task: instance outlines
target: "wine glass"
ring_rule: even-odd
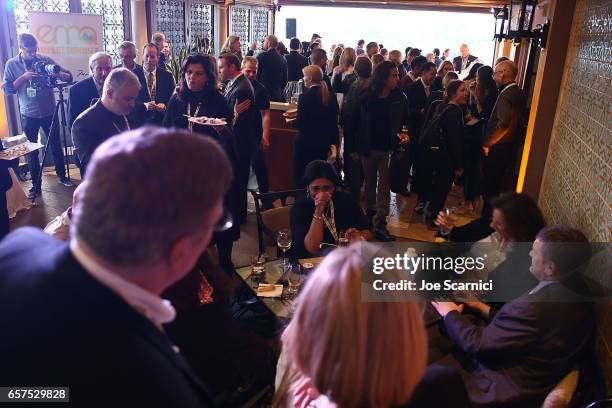
[[[287,261],[286,252],[291,248],[292,244],[292,240],[291,231],[287,229],[280,229],[277,234],[277,244],[278,248],[282,251],[283,255],[283,262],[282,264],[283,268],[286,268],[288,263]]]

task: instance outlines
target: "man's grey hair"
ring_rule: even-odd
[[[138,78],[131,70],[124,68],[117,68],[112,70],[106,78],[104,83],[103,90],[104,94],[108,90],[116,90],[120,88],[125,87],[136,85],[140,87],[140,83]]]
[[[114,267],[139,269],[156,265],[166,260],[177,241],[188,236],[197,237],[213,225],[208,225],[211,212],[223,198],[231,183],[232,169],[225,153],[214,139],[174,128],[144,127],[110,138],[96,149],[88,168],[85,187],[80,193],[78,203],[72,219],[71,236],[76,237],[87,245],[100,259]]]
[[[134,49],[136,52],[137,50],[135,43],[129,41],[124,41],[119,45],[119,49]]]
[[[93,70],[95,65],[97,61],[98,60],[102,58],[107,58],[111,60],[111,65],[112,63],[112,57],[108,54],[104,52],[96,52],[89,57],[89,66],[90,70]]]
[[[247,62],[248,63],[253,63],[257,69],[258,63],[258,62],[257,58],[250,56],[245,56],[242,61],[241,66],[244,68]]]
[[[153,34],[151,38],[151,42],[156,43],[161,43],[165,41],[166,41],[166,37],[164,33],[160,32],[157,32]]]
[[[267,46],[268,44],[268,49],[275,48],[277,47],[279,42],[278,38],[274,35],[268,35],[266,38]]]

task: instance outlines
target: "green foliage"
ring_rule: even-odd
[[[198,36],[194,36],[193,40],[178,49],[176,46],[172,46],[170,58],[167,64],[167,68],[172,74],[177,84],[179,83],[180,71],[183,63],[189,54],[194,53],[200,53],[204,54],[215,55],[215,52],[213,46],[208,38],[202,38]]]

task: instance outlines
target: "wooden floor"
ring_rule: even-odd
[[[53,168],[49,167],[43,172],[42,195],[37,198],[35,206],[28,210],[20,211],[11,221],[11,230],[23,226],[32,226],[44,228],[47,223],[67,209],[71,204],[74,187],[67,187],[59,183]],[[416,201],[415,195],[406,198],[392,194],[390,216],[388,228],[391,233],[397,237],[398,241],[435,241],[434,232],[426,228],[421,216],[413,212]],[[258,251],[256,218],[253,212],[249,211],[246,224],[241,227],[241,238],[234,245],[233,258],[234,266],[239,267],[249,265],[253,257]],[[460,192],[455,189],[449,196],[447,206],[456,206],[461,201]],[[76,187],[80,181],[79,171],[75,168],[71,168],[70,175]],[[460,218],[461,223],[467,223],[476,216],[463,214]],[[267,253],[272,259],[275,255],[275,247],[267,247]],[[26,192],[31,186],[31,182],[22,182],[23,187]],[[250,201],[249,206],[250,210],[255,206]],[[252,200],[250,194],[248,200]]]

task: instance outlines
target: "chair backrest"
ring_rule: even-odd
[[[294,190],[289,190],[265,193],[260,193],[254,190],[249,190],[253,196],[255,205],[258,230],[258,241],[260,254],[265,252],[264,236],[269,237],[272,241],[276,241],[276,232],[281,229],[285,228],[289,228],[289,215],[290,207],[298,197],[305,194],[305,189],[298,189]]]

